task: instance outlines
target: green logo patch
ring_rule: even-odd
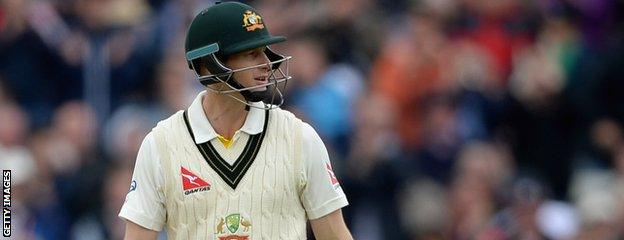
[[[226,220],[226,225],[228,229],[231,233],[235,233],[238,229],[240,225],[240,218],[241,220],[240,214],[232,214],[228,216],[227,216],[225,220]]]

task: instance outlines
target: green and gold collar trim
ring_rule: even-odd
[[[259,134],[251,135],[248,140],[243,151],[232,166],[220,156],[210,141],[196,145],[198,149],[210,167],[234,190],[240,182],[247,171],[250,167],[257,155],[262,145],[263,140],[267,130],[269,113],[266,109],[265,114],[263,129]],[[183,115],[185,124],[194,143],[196,141],[188,120],[187,111],[184,111]]]

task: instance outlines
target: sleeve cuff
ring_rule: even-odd
[[[132,209],[123,206],[118,216],[123,219],[130,221],[143,227],[151,230],[159,232],[162,230],[164,223],[158,222],[153,220],[144,214]]]
[[[348,205],[347,197],[343,195],[328,201],[320,206],[320,207],[310,210],[307,211],[308,219],[311,220],[317,219],[344,207]]]

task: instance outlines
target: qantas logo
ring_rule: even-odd
[[[190,183],[198,186],[202,186],[200,184],[195,182],[196,178],[197,180],[198,178],[197,176],[189,175],[182,173],[182,176],[187,179]]]
[[[339,185],[339,183],[330,164],[328,163],[326,163],[326,168],[330,177],[330,182],[331,180],[332,185]]]
[[[192,193],[206,191],[210,190],[211,186],[210,184],[197,176],[193,173],[183,167],[181,167],[181,172],[184,194],[188,195]]]

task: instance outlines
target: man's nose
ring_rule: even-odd
[[[263,57],[264,56],[262,61],[262,65],[261,67],[262,69],[267,71],[270,70],[271,66],[271,62],[267,55],[263,53]]]

